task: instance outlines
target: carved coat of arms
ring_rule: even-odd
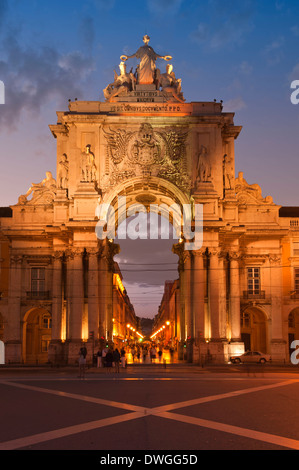
[[[139,131],[133,132],[122,129],[118,130],[104,130],[104,134],[106,138],[107,148],[106,175],[101,183],[104,188],[118,183],[130,177],[142,176],[157,176],[172,182],[183,190],[188,190],[190,186],[189,178],[187,173],[186,150],[186,140],[188,133],[187,131],[178,133],[173,130],[154,130],[149,123],[144,123],[140,126]]]

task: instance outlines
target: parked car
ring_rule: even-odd
[[[271,357],[269,354],[265,354],[258,351],[248,351],[243,354],[239,356],[234,356],[230,357],[230,361],[235,364],[242,363],[265,363],[271,361]]]

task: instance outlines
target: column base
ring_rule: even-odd
[[[48,362],[53,365],[55,366],[62,365],[66,365],[68,362],[68,346],[66,342],[59,340],[52,340],[49,345],[48,354]]]
[[[194,345],[193,350],[193,363],[198,363],[202,365],[208,363],[219,364],[223,364],[229,361],[230,356],[237,354],[244,354],[244,342],[238,342],[230,343],[226,340],[212,340],[208,342],[201,341],[198,345]]]
[[[270,352],[272,361],[277,361],[281,362],[282,361],[287,361],[287,363],[290,359],[289,360],[286,344],[287,344],[285,340],[281,339],[272,339],[271,342],[271,350]]]
[[[22,346],[20,341],[14,341],[13,340],[5,342],[5,364],[19,364],[23,362],[22,355]]]

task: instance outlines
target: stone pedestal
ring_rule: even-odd
[[[66,221],[68,217],[69,201],[67,195],[67,190],[65,189],[57,189],[56,194],[54,201],[54,219],[55,223],[65,222],[65,219]]]
[[[271,346],[271,352],[270,350],[271,357],[273,362],[278,361],[285,361],[287,360],[286,355],[287,355],[286,346],[286,341],[285,341],[281,339],[273,339],[272,338],[270,348]]]
[[[23,361],[20,358],[22,357],[22,346],[21,341],[15,341],[11,341],[5,342],[5,360],[6,364],[15,363],[19,363]]]
[[[74,202],[72,216],[73,220],[95,220],[96,214],[96,209],[98,204],[99,194],[96,190],[94,182],[80,182],[77,187],[76,191],[73,198]]]
[[[201,182],[197,181],[196,180],[193,195],[195,204],[203,204],[203,220],[215,220],[219,219],[219,209],[218,204],[219,198],[217,192],[215,191],[213,183],[210,181]]]

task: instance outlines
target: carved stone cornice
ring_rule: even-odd
[[[264,262],[267,260],[269,255],[267,254],[256,254],[242,253],[240,257],[241,260],[242,258],[242,261],[249,261]]]

